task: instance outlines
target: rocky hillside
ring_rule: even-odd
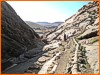
[[[2,70],[3,70],[14,63],[12,61],[16,60],[18,56],[26,52],[27,51],[28,51],[37,47],[39,42],[42,42],[38,40],[41,38],[38,36],[39,35],[35,33],[33,29],[26,24],[17,14],[14,10],[8,3],[4,2],[2,2]],[[37,50],[35,51],[34,51],[33,55],[35,55],[37,51],[38,52],[42,50]],[[27,52],[26,57],[28,54]]]
[[[27,71],[27,73],[32,73],[45,74],[49,73],[58,74],[66,73],[64,74],[85,74],[98,73],[98,39],[98,31],[99,17],[98,13],[99,14],[98,2],[89,2],[88,4],[83,6],[82,8],[78,10],[78,12],[69,18],[64,21],[66,22],[63,23],[57,28],[53,31],[44,35],[43,39],[47,41],[48,45],[44,46],[43,50],[46,51],[48,52],[46,53],[44,53],[43,56],[38,59]]]

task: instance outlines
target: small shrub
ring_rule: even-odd
[[[92,44],[100,40],[98,39],[93,39],[91,42]]]

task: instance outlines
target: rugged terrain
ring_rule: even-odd
[[[99,22],[99,13],[98,2],[90,2],[86,5],[85,5],[80,9],[74,15],[69,18],[65,20],[65,22],[60,25],[54,30],[45,34],[42,39],[44,41],[45,41],[46,44],[45,47],[41,41],[37,41],[34,37],[35,40],[32,42],[39,45],[36,46],[39,48],[34,48],[25,53],[24,53],[19,56],[20,60],[24,60],[26,59],[28,61],[24,61],[20,63],[15,64],[15,65],[10,67],[3,71],[3,73],[23,73],[48,74],[94,74],[92,73],[97,74],[99,70],[98,63],[99,62],[98,55],[98,49],[99,51],[98,44],[99,40],[98,35],[99,37],[98,33],[99,29],[98,30]],[[34,56],[34,54],[36,50],[43,51],[38,54]],[[4,3],[4,7],[5,6],[9,4]],[[7,51],[4,49],[2,49],[2,51]],[[6,16],[4,19],[1,20],[5,20]],[[9,46],[7,45],[2,45],[5,46]],[[39,39],[37,36],[36,38]],[[34,47],[34,44],[33,45],[32,47]],[[16,49],[18,50],[20,50],[21,49]],[[13,23],[10,21],[9,21],[9,22]],[[25,26],[27,26],[26,23]],[[28,27],[29,29],[31,28],[29,27]],[[30,34],[30,33],[31,32],[27,33]],[[8,49],[5,47],[4,47],[4,48]],[[6,7],[7,8],[10,6]],[[33,30],[32,31],[35,33]],[[18,59],[17,62],[19,61]],[[30,35],[29,37],[31,37]],[[15,49],[17,48],[13,48]],[[23,23],[24,25],[24,22]],[[3,38],[3,35],[2,36]]]
[[[37,62],[36,62],[28,69],[27,73],[32,73],[45,74],[49,73],[58,74],[66,73],[64,74],[85,74],[98,73],[98,49],[99,51],[98,44],[98,40],[99,42],[98,35],[98,31],[99,17],[98,12],[99,14],[98,2],[89,2],[88,4],[83,6],[78,12],[69,18],[65,20],[65,22],[57,27],[54,31],[47,33],[44,35],[43,39],[47,41],[48,45],[44,46],[43,50],[48,52],[43,54],[43,56],[39,58]]]

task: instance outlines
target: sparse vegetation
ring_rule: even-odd
[[[91,39],[91,44],[95,43],[96,42],[100,40],[98,39],[93,39],[92,41]]]

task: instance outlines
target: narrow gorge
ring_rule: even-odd
[[[18,73],[24,74],[22,73],[27,74],[29,73],[34,74],[98,74],[99,72],[99,27],[99,5],[98,1],[94,1],[96,2],[90,2],[86,5],[85,5],[80,9],[73,15],[70,18],[66,19],[64,23],[62,23],[57,27],[51,31],[47,32],[40,37],[31,27],[20,18],[12,7],[6,2],[2,2],[2,48],[2,73],[7,74],[17,74],[15,73],[20,74]]]

